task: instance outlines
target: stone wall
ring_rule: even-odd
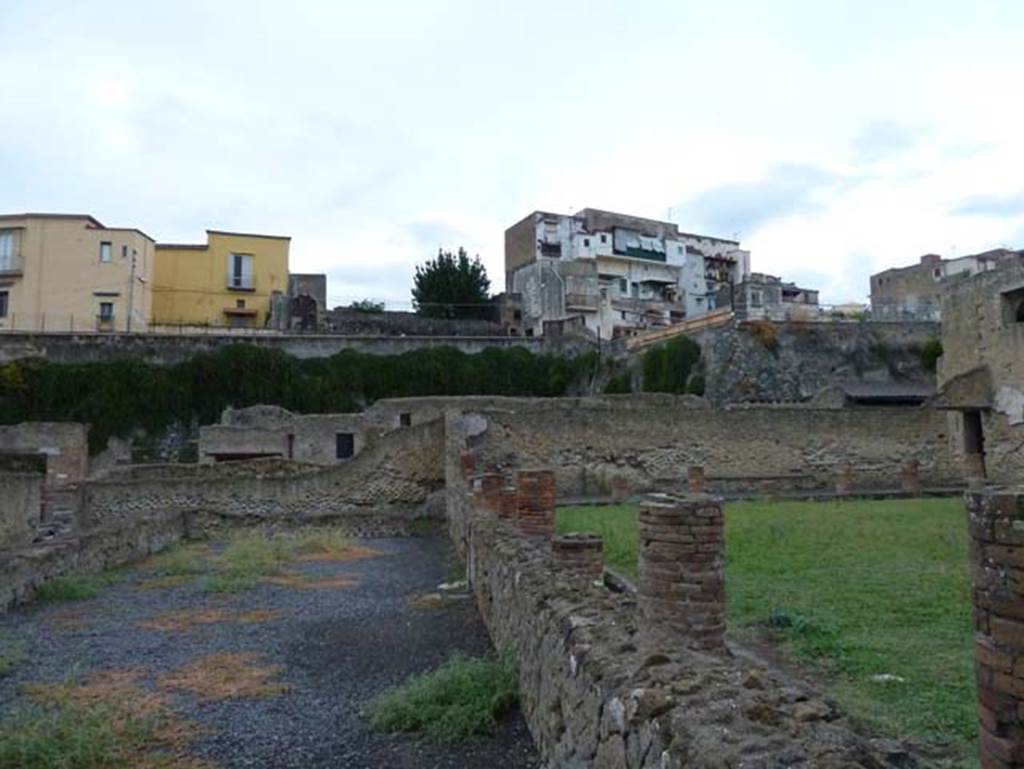
[[[238,334],[218,333],[187,335],[163,334],[126,334],[34,333],[0,332],[0,365],[23,358],[41,358],[60,363],[79,363],[129,358],[159,364],[172,364],[234,344],[244,344],[279,350],[299,358],[324,358],[346,349],[381,355],[393,355],[431,347],[454,347],[466,353],[477,353],[489,348],[523,346],[536,353],[573,355],[593,349],[593,345],[568,338],[552,339],[517,337],[357,336],[325,335],[287,335],[283,334],[243,336]]]
[[[283,518],[302,522],[341,516],[388,517],[406,520],[429,511],[430,497],[443,486],[443,421],[438,420],[389,433],[349,462],[327,467],[284,461],[227,462],[214,465],[162,465],[113,470],[83,486],[82,526],[88,528],[130,521],[153,510],[208,513],[223,517],[246,519]]]
[[[0,472],[0,550],[24,546],[31,543],[41,522],[43,475],[34,473],[14,473]]]
[[[972,580],[973,585],[976,673],[977,677],[981,764],[984,769],[1019,769],[1024,766],[1024,487],[1009,490],[991,490],[967,495],[968,526],[971,540]]]
[[[87,427],[81,423],[63,422],[26,422],[13,425],[0,425],[0,453],[43,454],[46,458],[46,482],[49,487],[77,483],[86,477],[89,465]]]
[[[922,353],[926,344],[940,335],[938,323],[826,322],[804,323],[795,322],[783,323],[760,322],[725,326],[697,332],[693,337],[701,344],[705,382],[705,396],[716,405],[750,402],[800,402],[809,400],[823,388],[845,382],[934,383],[934,373],[925,368]]]
[[[480,469],[506,471],[526,467],[549,467],[555,471],[561,496],[608,494],[614,477],[624,477],[633,489],[682,488],[690,465],[703,465],[710,492],[833,490],[839,469],[849,465],[853,491],[901,489],[904,464],[917,460],[921,482],[926,487],[951,487],[963,482],[963,471],[951,446],[944,414],[925,408],[824,409],[798,405],[781,406],[751,405],[712,409],[698,399],[663,395],[634,395],[575,399],[505,399],[486,409],[467,406],[464,421],[473,428],[468,443],[479,455]]]
[[[350,336],[425,336],[448,337],[498,337],[506,335],[501,324],[495,320],[432,318],[422,316],[412,312],[384,311],[376,313],[359,311],[340,307],[326,312],[323,320],[333,333]],[[498,309],[496,305],[492,312],[497,316]]]
[[[734,766],[767,767],[793,766],[886,769],[950,766],[946,760],[921,757],[913,748],[891,740],[871,739],[817,692],[744,654],[710,653],[692,649],[674,629],[646,626],[633,594],[612,592],[600,583],[586,580],[574,569],[561,572],[546,540],[524,536],[509,524],[475,506],[462,472],[460,454],[465,445],[456,437],[449,440],[448,516],[450,529],[467,563],[467,574],[483,618],[497,648],[511,651],[519,665],[521,708],[546,766],[603,769],[717,769]],[[451,415],[448,422],[469,435],[473,424]]]

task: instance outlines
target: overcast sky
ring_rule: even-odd
[[[681,0],[649,1],[332,0],[283,2],[188,0],[160,3],[61,0],[1,0],[0,211],[90,212],[106,224],[138,227],[160,241],[202,241],[206,227],[292,235],[292,271],[328,272],[331,303],[370,297],[408,303],[413,266],[443,246],[481,254],[497,291],[503,289],[503,231],[535,208],[567,213],[588,206],[676,221],[683,230],[742,239],[755,269],[820,287],[824,303],[866,299],[870,272],[912,262],[927,251],[957,256],[1004,245],[1024,247],[1024,66],[1020,53],[1024,0]]]

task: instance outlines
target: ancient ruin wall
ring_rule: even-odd
[[[507,470],[523,467],[549,467],[557,473],[559,494],[569,496],[609,493],[612,478],[623,475],[636,490],[650,489],[663,483],[682,488],[690,465],[702,465],[711,491],[833,489],[838,470],[848,464],[852,473],[852,490],[900,489],[903,465],[916,459],[922,484],[933,487],[954,485],[962,480],[962,471],[950,447],[944,415],[924,408],[821,409],[802,406],[740,406],[714,410],[685,397],[636,395],[586,399],[510,400],[499,406],[466,413],[476,421],[475,434],[468,437],[469,445],[478,453],[480,468]]]
[[[46,485],[53,486],[77,483],[87,475],[89,462],[87,428],[84,424],[67,422],[25,422],[16,425],[0,426],[0,453],[40,454],[46,456]]]
[[[0,472],[0,550],[24,546],[30,544],[41,519],[42,497],[42,475],[33,473],[8,473]]]
[[[436,421],[391,432],[349,462],[326,468],[278,461],[226,463],[211,465],[138,467],[109,473],[103,478],[88,483],[84,488],[83,527],[88,528],[119,522],[129,523],[154,511],[199,512],[225,517],[249,519],[276,518],[304,521],[352,515],[411,518],[424,512],[432,494],[440,490],[444,483],[443,442],[443,421]]]
[[[467,571],[479,608],[497,648],[511,651],[519,665],[521,706],[532,735],[547,766],[611,769],[709,769],[728,766],[889,767],[944,767],[945,761],[923,761],[910,749],[891,740],[873,740],[856,731],[841,712],[806,686],[745,657],[688,650],[684,639],[668,629],[647,628],[632,595],[614,593],[569,571],[560,571],[546,540],[524,536],[509,523],[474,506],[458,457],[465,444],[449,441],[448,515],[450,528],[467,563]]]

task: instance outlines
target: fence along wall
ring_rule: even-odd
[[[550,467],[557,475],[559,493],[565,497],[609,492],[614,477],[625,477],[633,488],[641,490],[664,484],[682,486],[689,466],[703,465],[709,491],[756,490],[832,489],[839,471],[848,464],[854,490],[899,489],[905,464],[916,460],[921,484],[932,487],[957,485],[964,475],[947,433],[947,422],[941,413],[925,408],[815,408],[804,406],[738,406],[713,410],[697,400],[683,396],[634,395],[578,399],[508,399],[499,405],[467,412],[466,417],[475,427],[468,444],[478,453],[481,467],[504,469],[518,467]]]

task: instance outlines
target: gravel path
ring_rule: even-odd
[[[291,686],[287,692],[271,697],[204,702],[187,693],[173,693],[174,710],[208,728],[210,732],[192,744],[191,754],[224,767],[288,767],[346,769],[394,768],[528,769],[539,763],[520,713],[507,716],[494,737],[449,747],[410,737],[379,734],[371,729],[361,713],[368,701],[383,690],[445,661],[456,650],[476,656],[490,650],[489,640],[471,600],[441,609],[410,609],[408,596],[432,592],[449,576],[450,554],[446,538],[435,535],[402,539],[364,540],[361,544],[380,552],[376,557],[347,563],[313,562],[296,566],[303,574],[327,577],[349,576],[358,581],[353,586],[311,590],[268,584],[225,597],[203,592],[196,580],[177,587],[143,591],[138,584],[152,575],[140,565],[94,600],[30,607],[0,617],[0,636],[22,644],[30,654],[0,683],[0,716],[18,703],[20,683],[63,680],[69,675],[132,667],[143,668],[146,685],[196,659],[219,653],[254,652],[262,655],[259,664],[284,668],[276,680]],[[213,623],[181,631],[146,629],[137,624],[167,612],[208,609],[235,611],[272,610],[281,614],[270,621],[248,624]]]

